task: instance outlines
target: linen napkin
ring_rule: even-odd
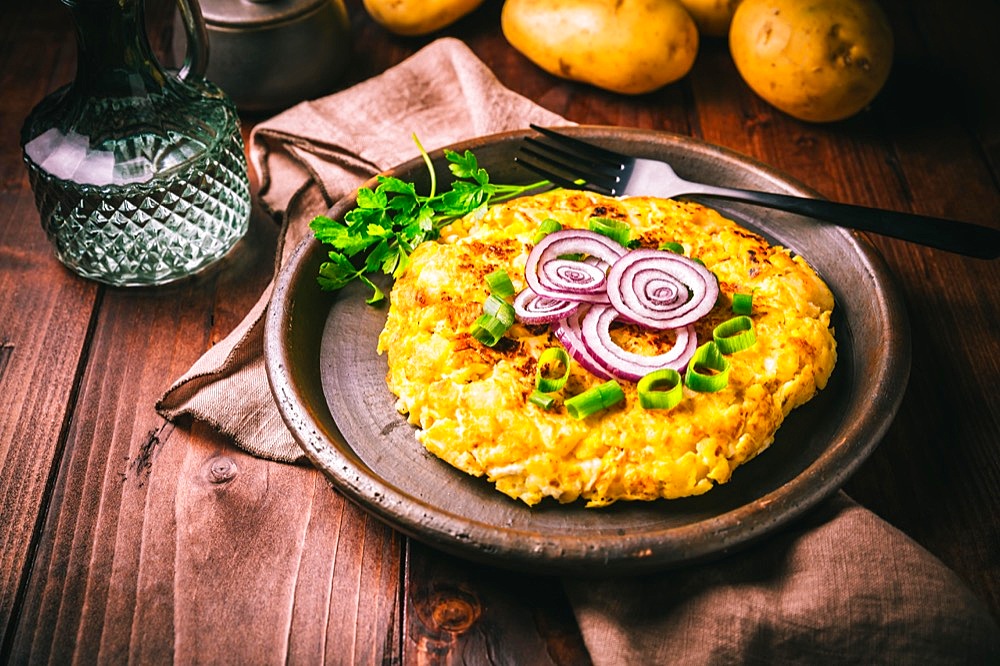
[[[986,609],[945,565],[904,535],[841,494],[791,529],[733,557],[669,573],[631,578],[563,581],[594,664],[799,662],[1000,663],[1000,633]],[[274,271],[278,270],[308,231],[308,222],[375,173],[419,154],[410,136],[415,132],[428,149],[473,137],[538,124],[565,124],[566,120],[505,88],[461,41],[449,38],[435,41],[393,69],[337,94],[298,105],[255,127],[250,140],[250,157],[261,179],[261,204],[282,223],[282,238]],[[250,454],[280,462],[300,462],[306,459],[285,427],[270,394],[263,361],[263,318],[271,292],[270,285],[240,325],[196,362],[159,400],[156,408],[169,420],[186,414],[213,425]]]
[[[349,89],[317,100],[304,102],[254,127],[250,139],[250,158],[260,178],[260,204],[284,225],[275,268],[276,273],[307,234],[309,221],[378,172],[420,155],[411,135],[416,134],[428,150],[474,137],[527,127],[529,123],[558,124],[563,119],[502,86],[488,68],[460,40],[445,38],[435,41],[403,63]],[[231,437],[237,445],[253,455],[281,462],[305,462],[305,456],[285,427],[270,392],[263,357],[264,316],[273,286],[273,281],[238,327],[212,348],[164,393],[156,408],[168,421],[187,415],[204,421]]]
[[[563,583],[591,657],[597,666],[648,664],[694,665],[708,664],[1000,664],[1000,630],[987,609],[952,571],[925,549],[841,492],[786,530],[768,537],[765,541],[717,561],[653,575],[597,580],[566,579]]]

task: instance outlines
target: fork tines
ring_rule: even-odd
[[[534,124],[529,124],[530,128],[567,148],[572,149],[579,153],[601,160],[605,163],[621,167],[631,159],[621,154],[553,130]]]
[[[560,186],[576,189],[584,189],[610,195],[620,190],[630,166],[619,154],[540,126],[530,125],[543,136],[539,139],[526,137],[514,160]]]

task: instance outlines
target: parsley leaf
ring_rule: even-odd
[[[418,195],[415,185],[392,176],[378,175],[375,188],[363,187],[357,190],[357,206],[345,214],[343,220],[336,220],[324,215],[314,217],[309,226],[318,240],[328,246],[329,258],[319,268],[318,282],[323,290],[337,290],[357,279],[373,290],[367,302],[373,304],[385,300],[385,294],[366,275],[379,272],[398,278],[409,266],[409,256],[420,243],[437,239],[445,226],[470,213],[548,185],[547,180],[525,185],[499,185],[491,183],[488,172],[479,165],[476,156],[468,149],[462,154],[445,148],[444,153],[451,173],[455,178],[450,189],[439,194],[435,193],[436,181],[429,157],[417,140],[418,147],[431,173],[431,192],[427,195]]]

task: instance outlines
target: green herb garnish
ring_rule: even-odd
[[[752,313],[753,307],[753,291],[749,293],[734,293],[732,297],[732,309],[734,313],[741,315],[748,315]]]
[[[679,404],[683,396],[681,375],[677,370],[670,368],[665,368],[648,373],[640,379],[637,385],[637,389],[640,405],[647,410],[656,409],[669,410]]]
[[[563,347],[549,347],[544,350],[538,360],[536,371],[536,390],[546,394],[561,390],[566,384],[570,374],[571,365],[569,353]]]
[[[485,279],[490,293],[501,298],[508,298],[515,295],[515,289],[507,271],[501,268],[494,271],[487,275]]]
[[[713,339],[723,354],[730,354],[747,349],[754,345],[756,341],[756,335],[753,322],[748,316],[740,315],[723,322],[713,329]]]
[[[557,220],[553,218],[548,218],[542,221],[532,240],[533,244],[537,244],[549,234],[562,229],[561,223]]]
[[[688,388],[700,392],[718,392],[727,386],[730,368],[730,363],[723,355],[716,342],[710,341],[698,347],[689,362],[685,376],[685,383]]]
[[[484,302],[483,313],[474,323],[470,331],[471,335],[482,344],[491,347],[495,346],[507,331],[515,322],[515,311],[513,306],[494,294],[490,294]]]
[[[575,419],[580,420],[602,409],[609,407],[625,399],[624,393],[619,383],[612,379],[591,388],[564,401],[568,413]]]
[[[554,397],[548,394],[542,392],[536,389],[529,396],[528,401],[544,410],[549,410],[554,406],[556,401]]]
[[[588,224],[590,230],[604,235],[624,246],[628,246],[629,244],[631,230],[628,224],[620,220],[601,217],[591,217]]]
[[[414,140],[427,165],[431,180],[430,192],[427,196],[418,194],[414,184],[391,176],[378,176],[376,188],[362,187],[357,192],[357,207],[348,212],[341,221],[325,216],[316,216],[309,225],[318,240],[330,246],[329,260],[320,265],[318,281],[323,290],[338,290],[358,278],[374,291],[367,302],[372,304],[384,300],[385,294],[367,276],[380,271],[397,279],[405,270],[414,247],[428,240],[436,240],[445,226],[466,215],[548,185],[547,180],[525,185],[507,185],[491,183],[487,171],[480,167],[474,154],[467,150],[462,154],[445,148],[444,153],[454,179],[449,190],[438,194],[436,190],[436,176],[429,157],[415,135]]]

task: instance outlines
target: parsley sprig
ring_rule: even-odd
[[[384,300],[385,294],[367,275],[380,271],[397,279],[408,267],[410,254],[420,243],[437,239],[445,226],[466,215],[548,185],[547,180],[522,186],[491,183],[487,171],[480,166],[474,154],[467,150],[462,154],[446,149],[444,153],[450,170],[455,179],[448,190],[438,194],[436,190],[436,176],[428,154],[414,137],[430,173],[431,184],[429,195],[418,195],[414,184],[392,176],[378,176],[376,188],[363,187],[358,190],[356,207],[344,215],[344,220],[336,220],[326,216],[316,216],[309,225],[318,240],[330,246],[329,259],[320,266],[318,281],[323,290],[338,290],[358,278],[374,292],[367,302],[373,304]]]

